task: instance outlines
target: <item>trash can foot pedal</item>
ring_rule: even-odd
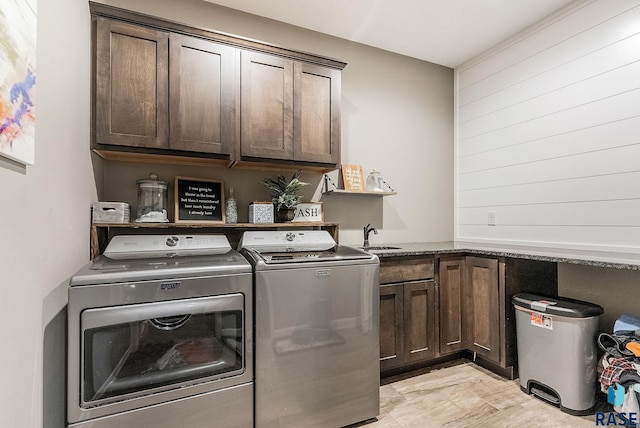
[[[555,405],[559,405],[560,403],[560,399],[538,388],[532,387],[531,390],[531,394],[536,396],[542,399]]]

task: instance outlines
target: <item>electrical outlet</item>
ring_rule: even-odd
[[[496,224],[496,213],[493,211],[488,211],[487,222],[488,225],[491,226],[495,226]]]

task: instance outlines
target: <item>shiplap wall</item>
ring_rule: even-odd
[[[456,240],[640,252],[640,0],[581,0],[474,60],[467,62],[455,70],[456,118]],[[488,212],[495,212],[495,227],[488,224]]]

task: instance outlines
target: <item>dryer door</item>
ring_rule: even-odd
[[[245,371],[244,300],[242,293],[180,300],[89,309],[81,313],[82,342],[81,347],[81,407],[88,408],[186,386],[241,374]]]

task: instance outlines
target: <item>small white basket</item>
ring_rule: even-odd
[[[129,204],[121,202],[94,202],[92,205],[92,223],[130,223],[130,208]]]

